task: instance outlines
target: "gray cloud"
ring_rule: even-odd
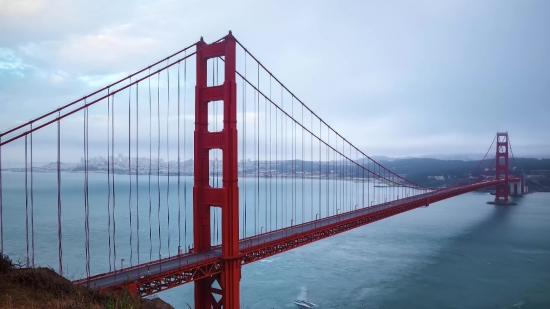
[[[217,39],[229,30],[303,101],[340,133],[365,152],[372,155],[405,156],[462,153],[485,153],[496,131],[509,131],[517,156],[549,156],[550,102],[550,41],[546,32],[550,25],[546,13],[550,8],[550,3],[539,1],[468,1],[452,2],[430,1],[391,1],[382,3],[366,1],[98,1],[84,3],[65,0],[28,0],[14,1],[0,0],[0,131],[92,92],[117,77],[124,76],[196,41],[203,35],[208,42]]]

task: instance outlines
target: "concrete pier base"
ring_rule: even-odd
[[[510,202],[502,202],[488,201],[487,204],[500,205],[504,205],[502,206],[509,205],[517,205],[516,203]]]

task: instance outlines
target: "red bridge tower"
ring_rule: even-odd
[[[222,249],[223,261],[221,266],[223,270],[221,274],[195,281],[195,308],[240,308],[239,288],[241,275],[241,267],[239,257],[239,242],[238,167],[236,115],[236,41],[231,32],[221,41],[207,45],[202,39],[197,43],[196,67],[197,73],[196,87],[194,147],[193,227],[195,252],[203,252],[211,249],[211,226],[210,215],[211,207],[220,207],[222,216]],[[221,149],[223,163],[222,188],[212,188],[209,184],[209,152],[213,149]],[[213,58],[223,56],[225,57],[224,84],[217,86],[207,87],[207,60]],[[208,132],[208,104],[213,101],[223,101],[223,129],[219,132]],[[219,288],[215,287],[215,283],[219,284]]]
[[[495,204],[509,204],[509,186],[508,182],[509,178],[509,167],[508,160],[509,162],[508,149],[509,145],[508,134],[507,132],[503,133],[498,132],[497,135],[496,160],[496,168],[495,179],[505,179],[507,183],[496,186],[495,195]]]

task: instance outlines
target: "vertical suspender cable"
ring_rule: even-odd
[[[350,206],[348,202],[350,199],[348,187],[348,183],[347,179],[349,175],[349,170],[348,166],[349,161],[345,158],[346,154],[345,153],[345,141],[343,141],[342,154],[342,161],[344,172],[344,176],[342,180],[344,192],[343,197],[342,195],[343,199],[344,210],[341,212],[349,211]]]
[[[346,160],[346,168],[347,172],[346,179],[350,179],[346,181],[346,197],[348,201],[347,204],[349,206],[349,210],[352,211],[353,209],[353,186],[351,181],[353,178],[353,169],[350,163],[351,159],[351,148],[351,144],[349,144],[349,153],[348,158],[350,158],[350,159]]]
[[[331,179],[330,178],[331,174],[330,169],[330,153],[328,145],[330,145],[330,131],[327,130],[327,146],[325,146],[326,152],[327,168],[326,166],[327,180],[326,184],[327,198],[327,211],[325,215],[329,217],[330,201],[330,187],[329,187]],[[321,200],[321,182],[319,179],[319,200]],[[319,140],[319,153],[321,153],[321,140]],[[319,121],[319,132],[322,132],[321,127],[321,121]],[[321,208],[319,208],[319,217],[321,214]],[[319,161],[319,166],[321,166],[321,162]]]
[[[336,213],[338,213],[338,209],[342,207],[342,174],[343,176],[342,167],[342,155],[337,152],[335,153],[336,161],[336,169],[338,172],[337,177],[337,182],[338,182],[336,190]],[[338,149],[338,136],[336,136],[336,141],[334,145],[336,146],[335,149]]]
[[[26,267],[30,267],[29,246],[29,225],[28,210],[28,206],[29,202],[28,199],[28,164],[27,147],[28,149],[27,135],[25,135],[25,189],[25,199],[26,221]]]
[[[108,243],[109,247],[108,251],[109,257],[109,271],[113,270],[112,269],[111,256],[111,216],[110,212],[111,204],[111,160],[114,159],[111,155],[110,150],[110,118],[112,117],[110,108],[110,96],[107,97],[107,108],[108,112],[107,125],[107,151],[107,167],[108,171],[107,175],[108,181],[108,201],[107,205],[108,215]],[[108,88],[108,96],[110,90]]]
[[[186,91],[186,60],[184,60],[184,95],[183,104],[184,134],[184,141],[183,139],[184,149],[183,153],[184,161],[184,169],[185,171],[186,145]],[[187,181],[185,181],[184,184],[184,247],[187,248]]]
[[[132,206],[131,208],[132,200],[132,185],[131,162],[131,86],[128,89],[128,165],[129,187],[129,200],[128,204],[129,214],[129,222],[130,234],[129,238],[130,244],[130,265],[133,266],[133,244],[132,240],[133,236],[132,219]],[[131,83],[131,77],[130,80]]]
[[[253,106],[254,112],[253,133],[253,160],[256,160],[256,123],[257,119],[256,104],[256,95],[253,91]],[[253,235],[257,235],[257,224],[256,220],[257,220],[256,208],[257,204],[256,193],[257,188],[256,185],[256,180],[257,178],[258,177],[254,176],[254,181],[253,185],[254,189],[254,200],[253,204],[254,218],[254,230]],[[256,169],[256,166],[255,161],[253,161],[254,169]],[[254,175],[256,175],[258,171],[255,171]]]
[[[297,132],[296,121],[292,121],[293,139],[293,186],[294,194],[293,192],[294,214],[294,218],[295,222],[293,223],[297,224],[298,222],[297,214],[298,214],[297,210],[298,206],[297,201],[297,194],[298,196],[297,189],[297,145],[298,147],[297,140]],[[292,114],[293,118],[294,110],[294,98],[292,95]]]
[[[345,171],[345,177],[343,180],[345,191],[344,195],[345,207],[350,207],[346,210],[349,211],[352,209],[351,205],[352,197],[350,188],[351,186],[348,179],[350,176],[351,172],[351,168],[349,164],[349,160],[345,158],[346,154],[345,153],[345,145],[343,145],[343,152],[342,150],[343,156],[344,154],[343,160]],[[351,153],[347,156],[351,158]]]
[[[358,179],[358,171],[359,166],[355,164],[351,167],[353,171],[353,174],[351,178],[352,183],[351,181],[350,185],[352,189],[354,196],[354,201],[352,201],[354,205],[354,210],[356,209],[359,203],[359,183],[357,177]],[[358,165],[359,163],[358,151],[356,149],[355,161]],[[350,145],[350,156],[352,151],[351,144]],[[353,184],[355,184],[355,187],[353,187]]]
[[[332,189],[327,191],[331,191],[333,193],[331,199],[332,207],[329,206],[331,205],[327,205],[327,215],[331,216],[330,215],[330,211],[332,210],[333,214],[335,213],[337,196],[337,178],[338,172],[336,162],[337,162],[336,153],[337,152],[332,151],[328,145],[327,148],[327,152],[329,159],[330,163],[332,164],[328,164],[332,166],[331,171],[331,181]],[[328,144],[331,145],[330,142],[330,129],[329,131],[327,127],[327,136]]]
[[[272,173],[272,133],[270,130],[269,137],[269,182],[270,180],[269,187],[269,194],[270,216],[270,220],[269,224],[270,224],[269,230],[272,231],[272,222],[273,224],[272,215],[272,181],[273,176]],[[269,128],[271,128],[272,124],[272,105],[274,104],[269,104]],[[270,74],[269,87],[270,85],[270,92],[269,97],[271,101],[272,99],[272,78]]]
[[[267,133],[268,129],[267,112],[267,98],[265,98],[264,101],[264,113],[265,123],[264,138],[265,144],[264,161],[268,161],[268,150],[267,146],[268,142]],[[265,217],[265,229],[267,233],[268,227],[268,213],[267,209],[268,201],[267,180],[266,178],[265,185]],[[266,164],[264,168],[265,169],[269,166]],[[270,215],[271,213],[271,208],[270,206],[269,213]],[[266,177],[267,175],[267,170],[265,173]],[[269,204],[271,206],[270,201]]]
[[[1,156],[2,150],[2,146],[1,146],[0,147],[0,253],[4,254],[4,244],[3,240],[4,236],[3,229],[3,204],[2,185],[3,187],[2,180],[2,154]],[[1,145],[1,138],[0,136],[0,145]]]
[[[57,184],[58,184],[57,188],[58,198],[58,246],[59,268],[59,274],[63,276],[62,261],[62,240],[61,217],[61,184],[60,161],[60,111],[58,115],[57,128]]]
[[[170,99],[170,87],[169,68],[166,69],[167,75],[167,121],[166,125],[167,133],[166,137],[167,137],[166,141],[167,157],[167,195],[166,193],[167,201],[167,222],[168,240],[167,242],[168,256],[170,256],[170,202],[169,198],[170,194],[170,167],[169,144],[169,133]],[[169,62],[169,58],[167,64],[167,66]]]
[[[339,158],[338,163],[340,172],[339,175],[339,198],[337,208],[337,213],[341,213],[344,205],[343,199],[344,201],[344,174],[343,157],[341,153],[341,151],[338,155]],[[344,143],[343,139],[342,138],[342,143]],[[336,145],[338,146],[338,142]]]
[[[87,198],[88,196],[86,191],[87,189],[87,168],[86,145],[86,123],[87,119],[86,114],[87,110],[88,109],[84,108],[83,113],[83,156],[84,160],[83,164],[84,164],[83,168],[84,172],[84,184],[83,188],[84,196],[84,218],[85,216],[84,222],[85,244],[85,256],[86,276],[89,277],[88,272],[87,264],[88,258],[88,253],[87,246],[88,240],[86,232],[87,226],[86,216]],[[84,106],[86,103],[84,99]]]
[[[339,160],[339,155],[337,151],[331,151],[333,152],[334,160],[334,166],[336,173],[335,172],[334,185],[334,189],[335,195],[334,199],[333,214],[336,214],[340,201],[339,202],[340,178],[340,173],[341,175]],[[338,137],[336,134],[334,143],[335,147],[333,148],[338,149]]]
[[[349,163],[348,159],[345,158],[346,154],[345,153],[346,149],[345,141],[343,141],[343,146],[342,151],[343,157],[342,159],[344,167],[344,179],[343,177],[344,192],[343,196],[344,202],[344,206],[347,208],[346,211],[352,210],[350,204],[351,198],[349,190],[348,179],[350,171],[349,168]]]
[[[87,229],[86,213],[87,203],[87,196],[88,198],[87,190],[88,186],[87,185],[87,168],[86,145],[87,147],[86,139],[87,109],[88,108],[84,108],[83,113],[83,147],[84,167],[83,165],[84,173],[84,214],[85,218],[84,222],[85,242],[85,255],[86,259],[85,263],[86,267],[86,276],[89,277],[88,268],[88,239],[86,231]],[[84,99],[84,105],[87,103]]]
[[[157,75],[157,110],[158,126],[157,157],[157,177],[158,205],[157,210],[158,232],[158,255],[160,261],[161,255],[161,241],[160,234],[161,230],[160,221],[161,194],[160,185],[160,149],[161,139],[160,134],[161,130],[160,121],[160,71]]]
[[[245,91],[246,87],[246,84],[243,79],[243,83],[242,98],[243,96],[242,105],[242,121],[243,125],[242,136],[242,174],[243,180],[245,180],[246,170],[246,139],[246,109],[245,105],[246,97]],[[243,188],[243,201],[244,210],[242,213],[243,218],[242,221],[243,222],[242,227],[243,231],[242,233],[242,237],[246,237],[246,209],[247,205],[246,203],[247,199],[246,194],[246,189],[247,185],[244,181]],[[246,53],[245,58],[246,60]],[[246,75],[246,68],[245,73]]]
[[[367,170],[367,206],[369,207],[371,206],[370,189],[370,185],[371,175],[370,170]],[[367,159],[367,169],[369,165],[369,162]]]
[[[296,129],[296,123],[292,118],[292,148],[291,150],[292,152],[292,200],[293,210],[292,215],[294,219],[295,226],[298,222],[298,216],[297,212],[298,206],[297,200],[298,192],[296,185],[296,167],[297,151],[298,145],[296,139],[297,134]],[[291,113],[293,119],[294,117],[294,96],[291,96],[291,108],[292,110]]]
[[[301,144],[302,156],[301,167],[302,171],[301,178],[301,182],[302,188],[301,192],[302,200],[302,222],[305,222],[305,206],[304,177],[304,158],[304,148],[305,144],[304,139],[304,130],[302,127],[301,132],[302,130],[302,136],[301,140],[302,146]],[[304,113],[303,104],[302,107],[302,125],[306,126],[305,125],[304,120]],[[311,208],[311,212],[313,211]]]
[[[282,228],[286,227],[288,223],[287,219],[288,209],[288,202],[286,197],[287,185],[286,177],[287,175],[287,165],[286,158],[288,146],[284,142],[287,138],[287,131],[286,120],[287,118],[284,113],[281,113],[281,163],[281,167],[284,178],[281,179],[282,191],[281,207],[282,209]],[[281,85],[281,110],[284,111],[284,95],[283,88]]]
[[[276,231],[278,228],[278,197],[279,193],[278,188],[278,176],[279,170],[278,149],[278,110],[276,107],[275,112],[275,227]]]
[[[292,197],[293,212],[292,217],[293,215],[294,224],[297,224],[297,207],[296,174],[296,157],[297,149],[296,151],[297,146],[296,137],[296,122],[292,120],[292,137],[291,135],[292,141],[291,155],[292,161],[292,194],[291,199]],[[291,117],[294,118],[294,96],[291,95]]]
[[[256,193],[257,199],[255,204],[256,218],[256,224],[258,228],[255,230],[255,234],[259,234],[261,218],[260,220],[260,177],[259,179],[260,171],[260,121],[259,117],[260,111],[260,94],[258,89],[256,92],[256,102],[255,106],[256,110],[255,115],[255,130],[256,138],[255,142],[256,160],[256,178],[255,176],[256,184]],[[257,88],[260,89],[260,78],[259,80],[260,70],[259,63],[257,63]]]
[[[313,161],[314,163],[313,154],[313,136],[314,135],[310,134],[310,153],[311,151],[310,158],[311,161],[310,166],[310,190],[311,210],[311,220],[313,220],[313,169]],[[312,133],[313,131],[313,117],[311,113],[310,114],[310,126]],[[319,172],[321,172],[321,167],[319,164]],[[320,199],[319,201],[319,206],[320,204]],[[321,178],[319,178],[320,182]],[[321,175],[321,173],[318,174]]]
[[[260,91],[259,93],[260,85],[260,78],[259,80],[260,70],[259,63],[257,63],[257,74],[258,82],[257,87],[258,87],[256,104],[257,102],[256,110],[257,112],[255,117],[257,126],[256,125],[257,135],[257,155],[256,159],[257,165],[256,171],[257,171],[256,177],[257,195],[257,201],[256,205],[257,213],[257,219],[258,227],[260,224],[260,180],[259,176],[260,168],[260,121],[259,117],[260,111]],[[256,230],[255,233],[258,234],[258,230]]]
[[[140,223],[139,218],[139,184],[138,180],[139,170],[139,111],[139,84],[136,84],[136,168],[135,172],[136,186],[136,219],[137,253],[137,265],[141,264],[140,263],[140,256],[139,227]],[[140,277],[140,271],[138,268],[138,277]]]
[[[244,57],[244,63],[245,71],[244,73],[245,77],[243,81],[243,139],[243,175],[246,175],[247,166],[246,165],[247,158],[246,155],[246,136],[247,138],[246,131],[246,82],[245,82],[247,74],[247,68],[246,61],[247,57],[247,53],[245,50]],[[243,228],[243,237],[247,237],[247,184],[245,181],[244,188],[244,197]]]
[[[177,138],[177,167],[178,171],[177,176],[178,177],[177,182],[177,188],[178,210],[178,256],[181,252],[181,211],[180,188],[180,179],[181,175],[180,158],[180,62],[178,62],[177,87],[177,131],[178,129]]]
[[[339,184],[340,175],[339,154],[337,150],[338,146],[338,136],[336,133],[334,139],[334,144],[333,149],[329,149],[332,147],[327,146],[327,152],[332,155],[332,159],[334,172],[333,183],[333,188],[332,192],[334,193],[333,200],[332,214],[335,215],[339,204],[339,188],[340,182]],[[330,130],[327,125],[327,133],[330,139]]]
[[[292,141],[292,136],[289,137],[289,133],[288,122],[289,120],[287,115],[284,115],[284,136],[283,140],[285,161],[285,175],[287,179],[291,179],[289,181],[285,181],[284,203],[285,211],[285,221],[288,222],[289,212],[287,205],[291,205],[290,214],[291,219],[290,222],[291,226],[294,223],[292,218],[293,214],[292,195],[290,203],[288,200],[289,190],[288,184],[290,183],[291,189],[292,191],[292,179],[288,177],[288,165],[289,161],[292,169],[292,143],[290,143],[290,160],[288,159],[289,157],[288,153],[289,149],[289,143],[284,143],[290,139]]]
[[[365,171],[364,162],[362,165],[362,195],[361,193],[362,199],[362,208],[366,207],[365,206]],[[367,189],[368,187],[368,182],[367,184]]]
[[[152,221],[151,217],[152,209],[151,186],[152,164],[152,107],[151,84],[151,77],[148,78],[149,98],[149,155],[149,163],[148,178],[149,200],[149,229],[150,251],[150,256],[149,260],[152,261]],[[149,71],[150,74],[150,68]]]
[[[354,186],[356,187],[355,177],[357,170],[357,165],[354,164],[352,165],[353,162],[357,162],[357,157],[356,160],[352,159],[352,147],[350,143],[349,146],[349,158],[350,158],[347,162],[347,163],[349,167],[349,180],[347,181],[349,190],[350,192],[349,203],[350,207],[350,211],[354,211],[357,200],[356,201],[357,195],[356,197],[357,192]]]
[[[34,230],[34,206],[33,175],[33,140],[32,125],[31,123],[30,144],[30,186],[31,202],[30,200],[31,206],[31,239],[32,245],[31,250],[32,248],[31,268],[35,266],[35,248],[34,243],[35,245]]]
[[[333,210],[332,208],[333,215],[336,214],[339,202],[339,193],[340,185],[339,180],[340,174],[338,152],[336,151],[331,151],[333,154],[335,175],[333,183],[334,183],[334,201]],[[334,149],[337,149],[338,145],[338,135],[335,135]]]
[[[374,201],[374,204],[377,204],[376,196],[376,192],[377,190],[375,186],[376,186],[377,179],[376,172],[376,166],[373,161],[373,194],[373,198],[371,202],[371,204],[373,204],[372,201]]]
[[[113,195],[112,203],[112,211],[113,233],[113,265],[115,272],[116,270],[116,233],[115,208],[116,204],[115,185],[115,174],[114,143],[115,131],[114,133],[115,113],[114,115],[115,97],[113,93],[111,104],[111,144],[112,166],[112,183],[111,181],[112,189],[112,197]]]
[[[89,220],[89,163],[88,165],[89,159],[89,109],[87,108],[85,109],[86,115],[86,126],[85,130],[86,136],[86,169],[85,173],[86,183],[86,200],[85,215],[86,225],[85,223],[86,231],[86,240],[87,259],[86,263],[87,271],[87,277],[91,276],[90,275],[90,262],[91,258],[90,253],[90,238],[89,229],[90,225]]]
[[[341,177],[340,178],[340,187],[341,191],[339,208],[340,208],[339,213],[341,213],[345,212],[346,206],[346,195],[345,188],[346,190],[345,179],[346,167],[345,163],[345,159],[343,154],[345,153],[345,142],[342,137],[342,149],[339,154],[340,158]]]
[[[356,169],[356,173],[355,178],[358,179],[359,177],[359,173],[361,170],[361,201],[360,201],[359,192],[359,183],[357,183],[356,187],[357,193],[357,197],[356,195],[357,201],[357,205],[359,205],[359,203],[361,203],[361,208],[363,207],[364,203],[363,204],[364,198],[364,169],[361,163],[361,166],[357,166]],[[356,157],[358,163],[359,161],[359,153],[356,149]]]

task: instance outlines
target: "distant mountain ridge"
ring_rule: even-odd
[[[478,161],[483,158],[484,154],[449,154],[447,155],[444,154],[440,155],[426,155],[418,156],[396,157],[391,157],[380,155],[382,156],[371,156],[372,159],[378,162],[387,161],[392,161],[410,159],[427,159],[446,160],[450,160],[455,161],[453,160],[466,161]],[[523,156],[517,158],[528,159],[532,158],[537,159],[550,159],[550,154],[545,156]],[[491,154],[491,153],[486,156],[492,158]]]

